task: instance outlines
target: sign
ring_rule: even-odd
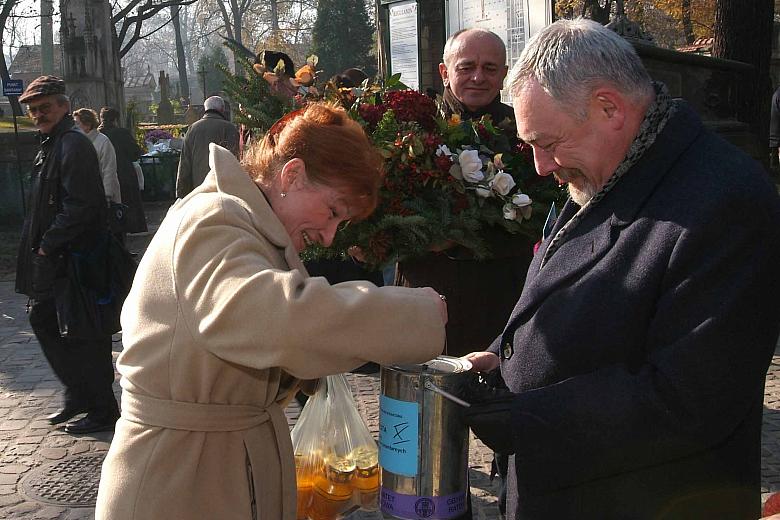
[[[419,443],[418,433],[419,411],[418,403],[398,400],[380,395],[379,452],[379,464],[383,469],[399,475],[414,477],[418,474]]]
[[[4,96],[18,96],[22,94],[24,90],[23,79],[9,79],[11,80],[3,81],[2,87],[2,92]]]
[[[400,80],[411,89],[417,90],[419,86],[418,32],[417,17],[417,5],[416,0],[410,0],[392,4],[389,8],[389,46],[391,74],[401,74]]]

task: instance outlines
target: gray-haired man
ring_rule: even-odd
[[[512,393],[501,399],[485,400],[466,411],[466,419],[478,436],[497,451],[513,453],[509,471],[508,519],[703,519],[755,520],[760,508],[760,442],[764,377],[778,338],[777,295],[780,289],[780,199],[764,171],[745,154],[708,131],[688,105],[671,99],[664,85],[652,82],[630,44],[599,24],[581,19],[557,21],[530,40],[509,76],[519,136],[533,147],[537,171],[568,183],[571,198],[533,260],[521,296],[503,332],[486,351],[468,355],[477,370],[499,369]]]
[[[183,198],[203,182],[210,169],[209,162],[209,144],[214,143],[227,149],[238,157],[239,136],[236,126],[227,119],[225,102],[220,96],[211,96],[204,101],[205,112],[201,119],[191,125],[185,135],[183,146],[180,157],[176,185],[176,194],[177,198]]]

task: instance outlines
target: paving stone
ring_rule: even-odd
[[[35,513],[35,518],[43,520],[51,520],[58,519],[67,509],[60,507],[56,507],[48,506],[44,507]]]
[[[46,459],[54,460],[58,460],[64,458],[67,454],[67,450],[62,448],[44,448],[39,451],[39,454]]]
[[[0,473],[0,485],[14,485],[18,482],[19,478],[20,478],[18,474],[10,473]]]
[[[11,514],[20,514],[29,513],[38,510],[42,506],[34,502],[22,502],[10,509]]]
[[[75,455],[85,453],[91,451],[91,444],[87,442],[76,442],[71,448],[70,446],[69,452],[71,455]]]
[[[19,444],[40,444],[44,438],[43,436],[39,436],[35,435],[36,436],[26,436],[20,437],[15,441]]]
[[[72,508],[69,512],[65,519],[66,520],[94,520],[94,508]]]
[[[12,494],[16,493],[16,486],[14,485],[0,485],[0,496]]]
[[[35,452],[38,446],[32,445],[16,445],[11,447],[7,449],[7,454],[14,455],[29,455]]]
[[[20,464],[8,464],[6,465],[0,466],[0,474],[13,474],[18,475],[23,473],[29,470],[28,466]]]
[[[21,430],[29,424],[30,420],[18,419],[9,419],[0,423],[0,431],[14,431]]]
[[[10,494],[6,495],[0,495],[0,507],[4,507],[13,506],[23,501],[23,499],[17,494]],[[6,518],[13,518],[12,516]]]

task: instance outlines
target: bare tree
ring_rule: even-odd
[[[116,41],[119,46],[119,58],[123,58],[136,42],[148,36],[152,32],[142,35],[143,22],[151,18],[164,9],[172,7],[192,4],[198,0],[164,0],[157,2],[154,0],[132,0],[127,4],[112,15],[112,23],[119,28]]]
[[[177,63],[180,91],[181,96],[185,98],[189,105],[190,94],[185,55],[182,36],[180,18],[179,14],[183,6],[171,6],[171,15],[175,36],[175,40]]]

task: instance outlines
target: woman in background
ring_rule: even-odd
[[[99,122],[96,111],[86,108],[81,108],[73,112],[73,116],[77,124],[92,142],[96,150],[99,160],[102,179],[107,203],[122,204],[120,186],[117,174],[116,157],[114,148],[108,137],[97,130]]]

